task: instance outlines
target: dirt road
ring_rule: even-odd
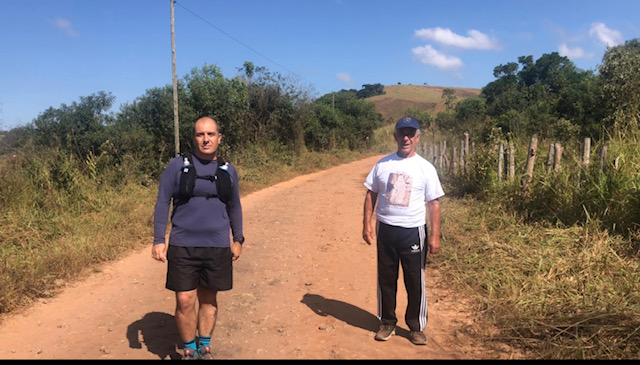
[[[401,281],[398,296],[399,333],[386,342],[375,341],[373,336],[379,325],[376,315],[376,284],[375,247],[366,245],[361,236],[365,176],[379,157],[374,157],[294,179],[243,197],[246,243],[241,257],[234,265],[234,290],[219,294],[220,311],[212,342],[214,359],[478,359],[496,357],[483,344],[465,335],[461,328],[474,325],[473,312],[458,295],[448,290],[434,269],[427,267],[427,286],[429,319],[426,331],[429,341],[426,346],[415,346],[408,341],[408,331],[403,319],[406,296]],[[175,303],[173,293],[164,288],[166,265],[152,260],[149,246],[101,269],[81,282],[71,285],[55,297],[40,301],[22,313],[5,318],[0,325],[0,359],[179,359],[179,338],[173,316]]]

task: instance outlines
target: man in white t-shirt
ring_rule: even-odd
[[[378,317],[381,321],[381,325],[375,336],[376,340],[385,341],[395,334],[397,319],[395,312],[399,265],[402,265],[408,301],[405,317],[405,321],[410,331],[409,341],[417,345],[426,345],[427,339],[424,330],[427,323],[427,303],[425,287],[425,269],[427,253],[436,254],[440,247],[440,199],[444,194],[436,169],[431,163],[415,153],[421,136],[419,124],[413,117],[403,117],[397,121],[394,136],[397,143],[397,152],[384,157],[378,161],[366,178],[364,184],[367,189],[364,205],[363,237],[367,244],[377,243],[378,301]],[[377,201],[375,235],[372,220]],[[427,206],[431,232],[429,236],[426,223]],[[428,236],[428,245],[424,246]]]

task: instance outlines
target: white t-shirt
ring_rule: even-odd
[[[395,153],[383,158],[377,163],[368,175],[364,183],[365,187],[378,195],[376,214],[377,221],[390,225],[408,228],[418,227],[426,224],[426,202],[443,197],[444,193],[435,167],[428,161],[417,154],[409,158],[401,158]]]

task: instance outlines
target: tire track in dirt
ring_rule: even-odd
[[[241,258],[234,265],[234,289],[219,295],[220,310],[212,344],[214,359],[473,359],[492,357],[489,350],[463,333],[461,328],[473,325],[472,311],[453,293],[442,287],[437,271],[427,267],[427,290],[429,309],[429,321],[426,331],[429,341],[425,347],[410,344],[404,317],[406,298],[401,280],[398,293],[398,334],[385,343],[372,339],[379,323],[376,317],[376,284],[375,247],[366,245],[361,236],[365,177],[380,155],[290,180],[242,197],[246,241]],[[178,357],[180,341],[173,317],[174,294],[163,287],[167,265],[152,261],[150,247],[145,247],[116,262],[107,265],[81,282],[70,285],[55,297],[39,301],[21,313],[5,317],[0,324],[0,359],[169,359]],[[443,203],[443,214],[448,207]]]

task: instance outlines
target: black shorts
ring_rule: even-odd
[[[199,287],[217,291],[224,291],[232,289],[232,255],[229,247],[224,248],[214,247],[184,247],[169,245],[167,253],[168,267],[167,271],[166,286],[167,289],[178,292],[193,290]]]

